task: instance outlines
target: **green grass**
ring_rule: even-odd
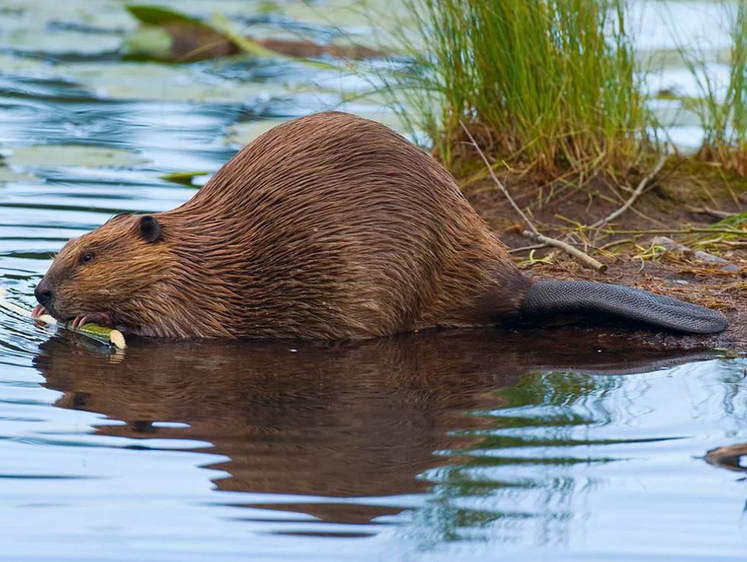
[[[743,177],[747,174],[747,5],[740,3],[736,5],[726,3],[723,7],[732,41],[729,55],[729,76],[726,84],[719,84],[707,62],[696,59],[686,46],[680,46],[680,52],[687,67],[694,78],[700,93],[700,97],[690,102],[699,116],[704,133],[704,139],[698,155],[706,160],[723,164],[727,169],[735,171]]]
[[[649,144],[645,134],[649,118],[635,65],[630,37],[625,26],[624,0],[527,0],[517,1],[455,0],[409,0],[410,13],[416,23],[416,35],[404,36],[416,63],[397,77],[397,93],[410,122],[429,136],[440,159],[453,170],[465,160],[475,160],[475,150],[467,145],[461,122],[468,128],[483,149],[496,163],[553,178],[569,172],[585,175],[601,170],[624,173],[639,163]]]

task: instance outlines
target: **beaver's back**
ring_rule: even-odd
[[[495,239],[459,191],[454,179],[441,165],[399,135],[377,123],[344,113],[323,113],[289,122],[262,135],[227,163],[193,199],[181,207],[160,217],[175,234],[175,251],[185,260],[196,259],[222,282],[235,284],[245,303],[234,320],[238,336],[339,338],[376,336],[436,325],[485,324],[486,318],[516,311],[529,285],[510,260],[503,245]],[[483,299],[487,292],[502,298]]]

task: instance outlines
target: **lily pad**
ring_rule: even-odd
[[[27,181],[31,181],[38,180],[39,178],[31,174],[23,172],[17,172],[5,167],[0,167],[0,185],[4,185],[5,183]]]
[[[268,98],[284,96],[287,92],[284,86],[277,83],[237,82],[221,82],[201,80],[199,71],[192,67],[147,63],[122,63],[115,65],[104,63],[79,63],[56,67],[65,75],[74,79],[85,87],[95,91],[99,96],[112,99],[172,101],[245,103],[260,98]]]
[[[147,161],[127,150],[110,148],[78,145],[36,145],[15,149],[7,159],[8,164],[13,165],[31,167],[84,167],[89,168],[112,167],[126,167],[141,164]]]
[[[157,26],[172,23],[186,23],[194,25],[202,25],[201,21],[195,18],[186,15],[182,13],[159,6],[147,5],[127,5],[126,8],[134,18],[147,25]]]
[[[44,61],[30,58],[23,58],[4,54],[0,54],[0,68],[2,68],[4,74],[23,73],[46,73],[50,72],[50,65]]]
[[[122,46],[126,60],[155,60],[175,63],[190,62],[213,59],[237,54],[239,50],[228,38],[208,24],[198,19],[173,10],[157,6],[130,5],[127,8],[133,16],[137,18],[143,27],[124,41]]]
[[[74,22],[92,24],[99,28],[124,29],[133,27],[134,23],[123,9],[121,0],[98,0],[94,2],[90,0],[32,0],[3,0],[0,4],[4,9],[14,12],[15,17],[10,17],[7,11],[3,15],[3,31],[14,30],[21,28],[37,28],[40,38],[45,35],[51,24],[58,22]]]
[[[217,13],[214,17],[214,25],[231,43],[249,55],[261,58],[274,58],[291,61],[302,64],[319,68],[336,68],[324,62],[313,60],[309,58],[282,53],[272,49],[256,41],[250,37],[240,35],[234,28],[232,24],[221,14]]]
[[[70,30],[56,30],[40,32],[40,30],[33,28],[22,28],[10,34],[4,45],[9,45],[13,50],[26,51],[37,51],[49,54],[66,54],[71,53],[93,55],[116,51],[121,39],[115,35],[93,34]]]

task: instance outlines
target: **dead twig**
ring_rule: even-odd
[[[719,244],[725,245],[731,248],[742,248],[747,247],[747,242],[735,242],[723,240],[720,240],[716,243]]]
[[[521,253],[521,252],[534,250],[546,248],[546,244],[537,244],[535,245],[526,246],[508,250],[509,254]]]
[[[622,234],[635,236],[655,234],[727,234],[741,236],[739,237],[747,236],[747,230],[743,230],[727,228],[689,228],[685,229],[661,229],[639,230],[618,230],[610,231],[609,234],[614,235],[618,235]]]
[[[669,158],[669,155],[665,153],[660,158],[656,165],[641,181],[637,187],[621,207],[604,218],[596,222],[589,227],[591,229],[600,229],[627,211],[642,193],[650,182],[657,176],[664,166]]]
[[[607,266],[576,248],[566,243],[559,240],[547,237],[536,232],[532,232],[525,230],[522,235],[536,242],[555,247],[562,250],[580,261],[585,265],[600,272],[606,271]]]
[[[708,215],[721,220],[733,217],[739,214],[734,212],[728,212],[715,209],[712,209],[708,207],[698,207],[688,206],[687,210],[692,213]]]
[[[669,252],[680,252],[686,255],[692,256],[699,260],[713,265],[719,269],[727,273],[736,273],[740,271],[740,267],[721,257],[709,253],[702,250],[696,250],[682,244],[680,244],[665,236],[657,236],[651,242],[652,247],[660,247]]]
[[[599,251],[604,251],[616,246],[632,243],[635,241],[631,238],[624,239],[610,242],[596,249]]]

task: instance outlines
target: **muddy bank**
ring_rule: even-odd
[[[746,180],[674,169],[667,172],[625,213],[604,233],[584,231],[579,225],[591,224],[620,207],[630,194],[631,187],[598,180],[584,190],[572,185],[547,185],[508,180],[507,187],[519,205],[527,210],[538,229],[544,234],[574,241],[590,255],[607,265],[607,272],[601,273],[590,270],[562,252],[552,249],[520,250],[534,245],[520,234],[521,224],[502,194],[488,182],[477,182],[465,190],[468,199],[488,223],[515,252],[514,256],[529,275],[539,278],[584,279],[632,286],[702,304],[720,310],[730,321],[730,328],[724,333],[711,336],[686,336],[611,327],[602,328],[578,327],[588,337],[614,338],[625,337],[652,348],[685,349],[715,348],[747,352],[747,301],[744,297],[747,286],[747,234],[736,236],[705,232],[709,229],[720,228],[725,217],[746,211],[747,205]],[[728,263],[713,263],[702,255],[679,250],[662,251],[661,236],[683,245],[704,251]]]

